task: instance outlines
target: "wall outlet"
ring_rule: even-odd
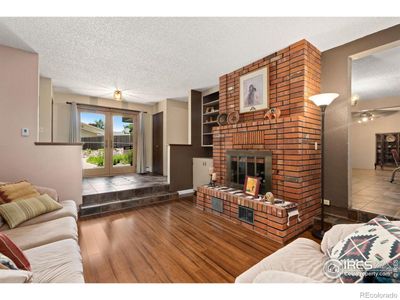
[[[326,199],[324,199],[324,205],[329,206],[330,206],[330,200]]]
[[[21,128],[21,136],[24,137],[28,137],[30,134],[29,128]]]
[[[318,150],[318,144],[319,143],[315,142],[315,150]]]

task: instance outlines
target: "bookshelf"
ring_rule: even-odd
[[[201,141],[202,147],[213,147],[213,138],[212,129],[214,126],[218,126],[217,119],[219,112],[219,92],[216,88],[207,92],[203,93],[202,98],[201,123],[202,121]]]

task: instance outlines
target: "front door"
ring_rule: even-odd
[[[80,115],[81,131],[80,129],[81,141],[83,143],[82,156],[83,176],[109,176],[118,174],[131,173],[136,172],[136,150],[137,128],[137,114],[126,112],[116,112],[112,110],[102,109],[97,110],[89,109],[80,109]]]

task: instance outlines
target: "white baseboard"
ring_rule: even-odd
[[[193,194],[194,192],[194,190],[192,189],[186,189],[188,190],[184,190],[178,191],[179,196]]]

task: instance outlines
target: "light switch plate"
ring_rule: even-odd
[[[28,137],[30,134],[29,128],[21,128],[21,136],[26,137]]]

